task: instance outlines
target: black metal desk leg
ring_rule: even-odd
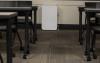
[[[37,40],[37,10],[34,10],[34,38],[33,36],[34,42]]]
[[[7,42],[7,63],[12,63],[12,32],[11,25],[12,25],[11,22],[12,24],[11,20],[9,20],[7,26],[7,28],[6,38]]]
[[[28,52],[29,54],[29,38],[28,25],[29,25],[28,22],[28,14],[29,16],[28,11],[25,16],[25,41],[24,50],[24,54],[23,58],[26,59],[27,57],[26,58],[27,54]]]
[[[79,8],[79,40],[81,46],[83,44],[82,39],[82,12]]]
[[[86,12],[87,23],[86,27],[87,25],[86,34],[86,48],[85,53],[87,57],[87,61],[91,61],[90,50],[90,22],[89,24],[90,20],[90,16],[88,12],[87,14]]]

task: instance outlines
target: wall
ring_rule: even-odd
[[[78,24],[79,23],[79,19],[78,16],[79,18],[78,7],[81,6],[86,6],[84,4],[86,1],[86,0],[77,1],[79,0],[75,1],[70,0],[72,1],[68,0],[70,1],[66,0],[31,0],[33,1],[33,5],[37,5],[40,6],[39,10],[38,11],[38,23],[41,23],[41,7],[43,5],[57,5],[58,7],[58,24]],[[83,18],[83,24],[84,22],[84,16]],[[89,1],[91,0],[87,0],[87,3]],[[92,0],[91,1],[92,3]],[[97,0],[97,2],[98,2],[98,1]]]
[[[41,7],[42,5],[55,5],[58,6],[58,24],[78,24],[79,20],[78,21],[79,13],[78,13],[78,8],[79,6],[84,6],[84,3],[85,1],[67,1],[67,0],[29,0],[33,2],[33,5],[39,6],[38,13],[37,16],[39,17],[37,18],[38,24],[41,24],[41,18],[42,16],[41,16]],[[11,0],[11,1],[20,1],[20,0]],[[6,1],[9,1],[9,0],[6,0]],[[4,0],[2,0],[3,2]],[[25,1],[25,0],[22,1]],[[26,1],[28,1],[26,0]],[[1,0],[0,0],[1,1]]]
[[[78,17],[79,17],[78,14],[78,7],[84,5],[84,2],[78,1],[56,1],[42,0],[33,0],[33,5],[37,5],[40,6],[38,12],[38,22],[40,25],[41,21],[41,6],[44,5],[54,5],[58,6],[58,24],[78,24],[78,20],[79,22]]]

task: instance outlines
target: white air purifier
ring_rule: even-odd
[[[45,5],[43,5],[42,8],[42,30],[57,30],[57,6]]]

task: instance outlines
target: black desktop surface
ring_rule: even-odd
[[[32,6],[32,1],[0,1],[0,7],[28,7]]]
[[[86,2],[85,5],[87,8],[100,8],[100,2]]]
[[[0,12],[3,12],[1,11],[6,12],[6,11],[13,12],[18,12],[18,15],[22,16],[27,12],[31,12],[29,13],[31,16],[32,5],[32,1],[0,1]]]

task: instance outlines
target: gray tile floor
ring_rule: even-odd
[[[15,44],[14,49],[15,54],[16,52],[16,56],[17,57],[13,58],[13,63],[100,63],[100,45],[99,47],[100,43],[100,37],[98,34],[96,46],[96,50],[98,57],[97,59],[93,59],[92,61],[88,62],[87,62],[85,57],[84,54],[84,47],[79,45],[78,38],[78,30],[62,30],[58,31],[60,30],[54,31],[46,31],[38,30],[38,40],[36,44],[30,44],[30,53],[27,58],[28,59],[22,59],[23,53],[24,52],[19,51],[19,44],[16,38],[15,42],[16,40]],[[3,56],[3,58],[5,61],[5,63],[6,63],[6,62],[5,58],[6,60],[5,46],[5,42],[6,41],[2,40],[0,42],[0,50]],[[19,32],[21,33],[21,37],[23,38],[23,31]]]

